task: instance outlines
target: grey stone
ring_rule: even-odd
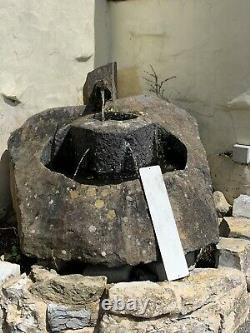
[[[218,258],[219,256],[218,263],[219,267],[229,267],[237,269],[241,271],[245,274],[249,291],[250,289],[250,240],[231,238],[221,238],[219,244],[217,245],[218,251]]]
[[[47,306],[42,300],[34,297],[30,294],[29,289],[32,283],[32,282],[24,273],[21,277],[17,277],[9,280],[3,285],[2,290],[1,305],[3,309],[5,314],[4,323],[4,327],[6,330],[6,332],[15,333],[42,333],[46,332],[46,310]]]
[[[2,283],[9,279],[9,278],[17,276],[20,276],[20,266],[16,264],[11,263],[3,261],[0,261],[0,283]]]
[[[47,310],[47,318],[49,326],[52,332],[56,332],[55,333],[71,329],[72,330],[76,330],[81,329],[89,325],[90,323],[91,316],[90,312],[89,312],[84,309],[72,309],[65,306],[60,305],[56,304],[49,304]]]
[[[72,174],[56,171],[51,166],[56,157],[52,153],[58,151],[52,147],[58,143],[61,148],[65,138],[60,131],[77,119],[84,111],[84,107],[69,107],[50,110],[32,117],[18,130],[13,133],[9,141],[9,148],[12,164],[13,202],[17,213],[21,239],[22,252],[28,255],[53,261],[59,259],[64,261],[81,260],[90,264],[101,264],[111,267],[116,267],[128,264],[133,266],[138,264],[158,261],[160,257],[151,220],[141,185],[138,176],[123,182],[113,180],[103,185],[94,178],[74,181]],[[156,97],[137,96],[132,98],[117,100],[115,105],[116,113],[134,114],[138,116],[137,121],[150,123],[158,128],[157,140],[151,144],[161,148],[155,156],[159,156],[167,150],[167,158],[163,177],[167,188],[185,253],[191,252],[205,247],[209,244],[218,242],[218,230],[217,217],[212,196],[210,174],[205,152],[200,140],[196,121],[185,111]],[[134,119],[122,121],[108,120],[104,126],[99,125],[98,130],[102,131],[112,123],[119,133],[129,128]],[[67,155],[60,165],[72,167],[73,159]],[[86,115],[79,121],[85,124],[93,120],[93,115]],[[127,154],[129,165],[134,165],[131,154]],[[74,152],[65,148],[64,152]],[[80,170],[84,171],[85,163]],[[70,132],[62,131],[66,135]]]
[[[219,191],[215,191],[213,194],[213,196],[217,213],[219,217],[222,217],[228,215],[231,211],[232,207],[227,201],[223,193]]]
[[[11,302],[17,305],[19,301],[27,297],[28,297],[28,290],[31,285],[31,280],[25,275],[27,274],[24,274],[19,277],[16,277],[5,282],[2,286],[2,292],[4,296],[7,299],[9,299],[13,301]]]
[[[236,217],[241,217],[250,218],[250,196],[246,195],[241,195],[236,199],[234,200],[233,207],[233,216]]]

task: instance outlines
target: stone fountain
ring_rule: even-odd
[[[194,253],[207,246],[218,242],[218,233],[217,218],[212,196],[210,173],[205,152],[200,139],[196,122],[190,114],[172,104],[153,96],[140,96],[117,99],[116,78],[116,66],[109,65],[90,73],[85,84],[84,93],[87,106],[64,107],[48,110],[32,117],[19,129],[12,134],[9,141],[12,169],[12,196],[18,220],[18,229],[22,251],[25,255],[49,261],[57,260],[68,262],[75,260],[88,264],[101,265],[112,268],[127,265],[132,266],[160,261],[160,256],[150,216],[138,174],[138,168],[153,165],[160,165],[168,192],[185,254]]]

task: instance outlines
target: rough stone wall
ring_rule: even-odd
[[[82,104],[82,86],[88,71],[92,70],[94,65],[94,0],[45,0],[41,1],[33,0],[0,0],[0,37],[1,41],[0,56],[0,157],[4,151],[10,132],[20,126],[28,117],[49,107]],[[6,175],[6,167],[2,165],[0,169],[0,218],[8,202]]]
[[[60,276],[35,265],[30,276],[16,274],[14,278],[5,274],[5,282],[0,284],[0,332],[7,333],[31,332],[42,333],[48,332],[53,333],[85,333],[143,333],[147,332],[154,333],[164,332],[211,333],[237,333],[240,326],[246,329],[246,321],[249,314],[249,300],[244,274],[234,269],[202,269],[194,270],[188,278],[173,282],[161,282],[160,284],[147,281],[121,283],[107,285],[105,277],[89,277],[78,275]],[[11,263],[4,263],[7,268]],[[10,265],[9,272],[13,269]],[[0,262],[0,267],[4,264]]]

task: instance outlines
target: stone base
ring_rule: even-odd
[[[138,333],[157,332],[218,333],[243,333],[238,329],[245,329],[249,311],[249,301],[244,274],[238,270],[228,268],[212,269],[195,269],[188,278],[173,282],[154,283],[150,281],[122,283],[107,285],[105,277],[88,277],[80,275],[61,276],[34,266],[32,274],[28,278],[25,274],[10,279],[1,286],[1,306],[5,314],[2,318],[3,333],[30,332],[57,332],[56,324],[62,332],[101,333]],[[51,318],[51,306],[52,302],[54,311]],[[50,331],[48,327],[53,327]]]

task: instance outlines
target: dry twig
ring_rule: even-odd
[[[169,102],[169,99],[166,97],[165,92],[164,86],[168,81],[176,78],[176,76],[172,76],[160,81],[158,76],[153,66],[151,64],[150,67],[152,72],[145,72],[148,76],[149,77],[144,77],[145,81],[147,81],[149,85],[149,91],[157,95],[157,96],[166,100]]]

